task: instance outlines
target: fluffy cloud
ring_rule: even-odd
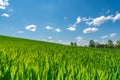
[[[79,36],[75,38],[77,40],[77,44],[78,46],[85,46],[85,45],[88,45],[90,43],[87,41],[86,40],[83,40],[83,38]],[[59,40],[56,43],[64,44],[64,45],[70,45],[71,43],[70,41]],[[82,38],[82,39],[81,38]],[[78,39],[78,40],[77,39]]]
[[[77,41],[82,41],[83,39],[83,37],[79,36],[75,38]]]
[[[54,28],[50,26],[46,26],[47,31],[48,30],[52,30]]]
[[[56,28],[55,32],[56,31],[57,32],[61,32],[61,29],[60,28]]]
[[[9,18],[10,17],[9,14],[5,13],[4,12],[1,16]]]
[[[77,41],[77,45],[80,46],[88,46],[89,45],[89,41],[83,40],[81,41]]]
[[[78,17],[77,16],[76,22],[71,26],[76,25],[77,27],[77,23],[78,24],[82,21],[86,23],[88,25],[100,26],[102,24],[108,21],[113,21],[114,22],[118,20],[120,20],[120,13],[118,12],[117,11],[116,15],[110,15],[106,16],[104,15],[94,18],[88,17],[90,18],[82,17],[84,18]],[[109,10],[105,13],[107,14],[111,11]]]
[[[58,40],[56,43],[67,45],[70,45],[70,42],[68,41]]]
[[[0,9],[4,9],[3,10],[7,8],[5,7],[9,5],[9,4],[8,0],[0,0]]]
[[[113,37],[114,37],[118,34],[116,33],[112,33],[108,36]]]
[[[113,15],[108,15],[110,16],[105,17],[105,21],[112,20],[113,20]]]
[[[113,21],[115,22],[116,20],[120,20],[120,13],[117,13],[115,17],[113,17]]]
[[[112,20],[114,23],[116,20],[120,20],[120,13],[117,13],[115,16],[111,15],[106,16],[102,16],[95,18],[88,18],[88,19],[84,17],[85,18],[81,18],[83,19],[81,20],[86,22],[86,24],[91,25],[98,26],[106,22],[107,21]]]
[[[52,37],[48,37],[48,39],[52,39]]]
[[[46,29],[49,30],[53,30],[57,32],[61,32],[62,30],[59,28],[54,28],[50,26],[46,26]]]
[[[76,24],[80,23],[82,19],[79,17],[77,17],[76,22]]]
[[[82,19],[79,17],[77,17],[76,22],[72,25],[71,25],[66,29],[70,31],[75,31],[76,30],[76,26],[80,23]]]
[[[84,37],[79,36],[75,38],[77,41],[77,45],[80,46],[86,46],[90,43],[82,38]]]
[[[102,36],[101,39],[105,39],[109,37],[110,36]]]
[[[33,24],[32,25],[28,25],[26,28],[26,30],[33,31],[33,32],[36,31],[37,26]]]
[[[71,26],[66,29],[70,31],[75,31],[77,29],[75,28],[77,27]]]
[[[89,33],[98,31],[98,29],[96,28],[87,28],[83,30],[83,33]]]
[[[83,17],[82,20],[83,21],[87,22],[93,20],[93,18],[89,17],[90,18]]]
[[[116,33],[111,33],[111,34],[104,36],[101,37],[101,39],[112,38],[116,36],[118,34]]]
[[[102,24],[107,20],[105,16],[101,16],[99,17],[98,17],[94,19],[90,22],[87,22],[88,25],[93,25],[98,26]]]
[[[82,38],[84,37],[79,36],[74,39],[78,40],[76,42],[78,46],[85,46],[89,44],[90,43]]]

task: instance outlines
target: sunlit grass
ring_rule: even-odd
[[[120,50],[118,49],[100,49],[81,47],[66,46],[62,45],[49,43],[36,41],[21,39],[14,38],[8,37],[0,36],[0,80],[120,80]]]

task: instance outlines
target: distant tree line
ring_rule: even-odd
[[[71,46],[77,46],[77,43],[75,42],[71,42]]]
[[[113,48],[120,49],[120,40],[116,41],[116,44],[114,44],[112,40],[108,40],[106,44],[101,44],[98,42],[93,41],[95,40],[90,40],[89,43],[88,47],[99,48]],[[75,42],[71,42],[71,46],[77,46],[77,43]]]
[[[112,40],[108,40],[106,44],[101,44],[98,42],[93,41],[95,40],[90,40],[89,45],[89,47],[100,48],[119,48],[120,50],[120,40],[117,41],[115,45]]]

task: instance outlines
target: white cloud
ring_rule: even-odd
[[[98,31],[98,29],[96,28],[87,28],[83,30],[83,33],[89,33]]]
[[[56,32],[60,32],[63,31],[59,28],[56,28],[56,29],[50,26],[46,26],[46,29],[49,30],[53,30],[53,28]]]
[[[80,23],[82,19],[79,17],[77,17],[76,22],[68,27],[67,30],[71,31],[75,31],[76,29],[77,24],[79,24]]]
[[[114,23],[116,20],[120,20],[120,13],[116,12],[118,13],[114,16],[112,15],[105,16],[103,15],[99,17],[93,18],[88,18],[84,17],[83,16],[82,21],[86,21],[84,22],[89,25],[99,26],[107,21],[112,20]],[[108,12],[109,12],[109,11],[108,10]]]
[[[62,44],[63,42],[63,40],[60,40],[56,41],[56,43]]]
[[[110,36],[102,36],[101,39],[105,39],[109,37]]]
[[[80,38],[83,38],[79,36],[74,39],[78,39],[76,43],[77,43],[78,46],[84,46],[89,44],[89,42]],[[66,45],[70,45],[72,43],[69,41],[59,40],[55,43],[58,43]],[[81,40],[80,41],[80,39],[81,39]]]
[[[112,38],[116,36],[118,34],[116,33],[112,33],[106,36],[102,36],[101,39]]]
[[[117,13],[113,19],[114,23],[116,20],[120,20],[120,13]]]
[[[89,18],[85,20],[86,19],[82,19],[86,22],[86,24],[90,25],[99,26],[107,21],[112,20],[114,19],[113,15],[110,15],[106,16],[102,16],[92,19],[94,18]]]
[[[4,9],[3,10],[7,8],[5,7],[9,5],[9,4],[8,0],[0,0],[0,9]]]
[[[17,33],[21,33],[20,34],[24,33],[24,31],[17,31]]]
[[[58,43],[66,45],[70,45],[70,42],[68,41],[59,40],[55,43]]]
[[[98,17],[94,19],[92,20],[94,21],[92,21],[87,24],[92,25],[98,26],[106,21],[105,16],[101,16],[99,17]]]
[[[69,45],[70,45],[70,42],[68,41],[64,41],[60,44]]]
[[[94,19],[90,17],[89,18],[83,17],[82,20],[83,21],[88,25],[91,25],[91,21]]]
[[[108,36],[113,37],[114,37],[118,34],[116,33],[112,33]]]
[[[52,39],[52,37],[48,37],[48,39]]]
[[[75,38],[77,41],[82,41],[83,39],[83,37],[79,36]]]
[[[84,18],[78,17],[77,16],[76,22],[73,22],[75,23],[71,26],[76,25],[77,27],[77,23],[78,24],[82,21],[86,23],[88,25],[100,26],[102,24],[108,21],[112,21],[115,22],[116,20],[120,20],[120,13],[118,12],[116,12],[116,15],[109,15],[107,16],[103,15],[95,18],[89,17],[90,18],[82,17]],[[105,13],[107,14],[111,11],[109,10]]]
[[[90,41],[82,40],[81,41],[77,41],[77,45],[80,46],[88,46],[89,42]]]
[[[9,18],[11,16],[9,14],[5,13],[4,12],[1,16]]]
[[[56,31],[57,32],[61,32],[61,29],[60,28],[56,28],[55,32]]]
[[[76,24],[80,23],[82,19],[79,17],[77,17],[76,22]]]
[[[105,21],[109,20],[113,20],[113,15],[108,15],[110,16],[105,17]]]
[[[83,16],[82,21],[90,21],[94,19],[90,17],[88,18],[84,17]]]
[[[76,41],[78,46],[86,46],[90,43],[82,38],[84,37],[79,36],[74,39],[78,40]]]
[[[26,30],[33,31],[33,32],[36,31],[37,26],[33,24],[32,25],[28,25],[26,28]]]
[[[70,31],[75,31],[77,29],[75,28],[77,27],[71,26],[66,29]]]
[[[46,26],[47,31],[48,30],[52,30],[54,28],[50,26]]]

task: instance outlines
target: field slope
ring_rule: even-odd
[[[44,42],[31,40],[17,38],[2,36],[0,36],[0,80],[120,80],[120,50],[118,49],[100,49],[94,48],[80,47],[68,46],[57,44]]]

